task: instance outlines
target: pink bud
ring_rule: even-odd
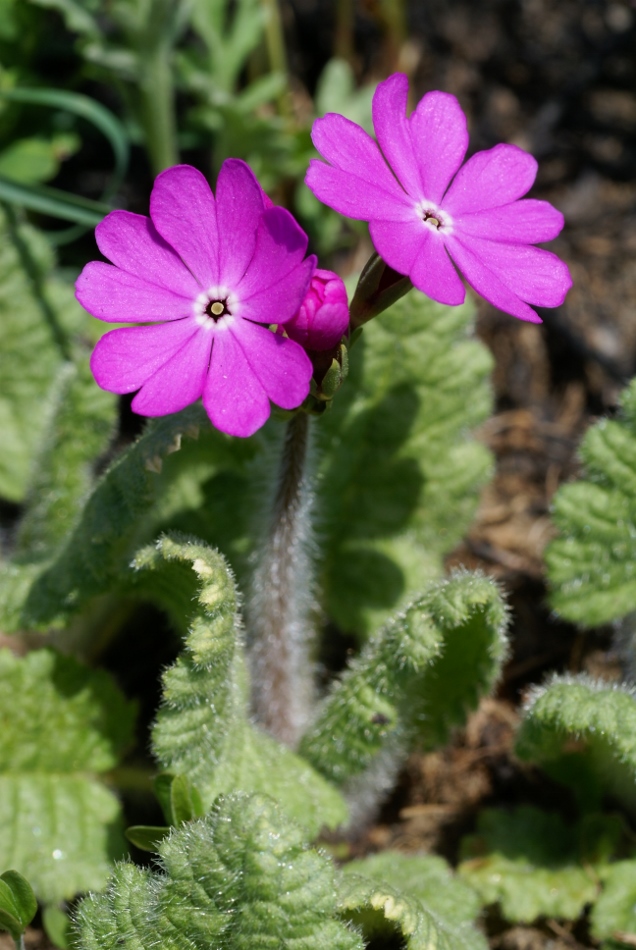
[[[287,335],[308,350],[327,350],[339,343],[349,324],[349,313],[346,289],[341,278],[331,271],[316,269],[308,291],[298,311],[284,326]]]

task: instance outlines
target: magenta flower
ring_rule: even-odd
[[[340,277],[331,271],[316,269],[309,288],[299,310],[285,325],[285,331],[290,338],[309,350],[322,351],[331,349],[339,343],[349,324],[349,310],[346,289]]]
[[[410,117],[406,116],[408,81],[405,75],[396,73],[378,86],[373,99],[373,121],[378,144],[360,127],[338,114],[329,114],[314,123],[312,137],[316,147],[329,164],[312,159],[305,182],[320,200],[345,216],[370,222],[370,235],[379,254],[394,270],[409,276],[414,286],[441,304],[460,305],[466,294],[454,263],[471,286],[493,305],[521,319],[542,322],[530,305],[556,306],[562,303],[571,284],[568,268],[555,254],[531,245],[554,238],[563,227],[563,216],[547,202],[531,199],[519,200],[533,185],[538,165],[533,157],[515,146],[503,144],[474,155],[461,168],[468,144],[467,122],[456,98],[441,92],[426,93]]]
[[[111,331],[99,340],[90,363],[96,381],[103,389],[120,394],[138,391],[131,404],[134,411],[151,417],[176,412],[203,396],[203,404],[214,426],[231,435],[249,436],[265,423],[270,413],[270,399],[285,410],[298,407],[309,393],[312,364],[300,345],[268,330],[270,324],[285,324],[299,309],[315,268],[315,256],[304,259],[308,238],[284,208],[265,208],[265,199],[255,176],[245,163],[231,158],[224,163],[217,181],[216,200],[202,174],[187,164],[170,168],[156,178],[150,201],[150,218],[123,211],[112,211],[95,229],[99,250],[113,263],[89,262],[76,282],[76,298],[93,316],[108,322],[144,324]]]

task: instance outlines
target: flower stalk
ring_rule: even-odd
[[[307,721],[311,696],[310,662],[308,657],[311,635],[308,619],[312,605],[309,550],[310,532],[309,516],[311,501],[306,468],[309,443],[309,415],[300,411],[288,422],[283,444],[272,513],[259,565],[255,573],[249,615],[253,693],[253,711],[263,727],[284,744],[295,746]]]

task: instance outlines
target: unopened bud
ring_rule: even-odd
[[[307,350],[322,351],[328,350],[337,345],[346,331],[349,323],[349,315],[347,295],[343,281],[334,272],[317,269],[314,274],[308,291],[298,312],[284,326],[284,330],[291,339],[300,344]]]
[[[350,323],[350,330],[354,331],[374,317],[380,314],[412,289],[413,285],[408,277],[403,276],[388,266],[379,255],[375,254],[369,259],[362,272],[351,304]]]

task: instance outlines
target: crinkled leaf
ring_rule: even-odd
[[[2,382],[0,397],[0,428],[3,440],[3,449],[0,455],[0,496],[15,502],[23,500],[33,458],[45,429],[47,418],[46,408],[55,379],[64,358],[61,342],[64,326],[81,318],[82,312],[74,300],[66,313],[51,293],[56,281],[50,276],[53,260],[43,238],[33,229],[16,223],[14,215],[0,208],[0,376]]]
[[[432,586],[369,641],[328,695],[313,725],[301,743],[302,755],[332,781],[340,784],[364,771],[381,752],[414,743],[429,747],[444,742],[451,728],[463,722],[468,711],[476,706],[481,695],[490,690],[499,672],[506,649],[504,634],[506,610],[496,584],[483,576],[462,573]]]
[[[103,887],[112,861],[125,851],[122,833],[120,807],[114,795],[99,782],[95,774],[114,768],[132,736],[133,709],[105,673],[88,670],[72,659],[47,650],[35,651],[20,659],[7,650],[0,651],[0,865],[14,867],[28,878],[41,900],[53,902],[72,897],[79,891]]]
[[[620,799],[631,811],[636,810],[636,694],[627,687],[613,686],[584,677],[555,677],[552,681],[531,694],[517,738],[516,751],[520,758],[537,762],[555,778],[571,786],[583,805],[588,807],[598,805],[603,791],[609,792]]]
[[[345,918],[362,927],[365,937],[386,933],[387,929],[397,931],[404,939],[407,950],[468,950],[486,950],[488,945],[484,937],[470,923],[448,921],[437,913],[434,903],[429,904],[410,893],[385,883],[368,879],[355,873],[343,874],[338,885],[339,908]]]
[[[636,610],[636,380],[623,392],[621,416],[615,420],[601,420],[587,432],[580,449],[585,475],[584,479],[561,487],[554,498],[554,520],[560,535],[549,546],[545,555],[552,590],[551,601],[556,610],[568,619],[586,626],[593,626],[614,620]]]
[[[210,456],[205,472],[209,474],[216,467],[230,467],[235,455],[252,451],[211,429],[202,406],[195,405],[182,412],[151,421],[137,442],[118,457],[99,480],[86,500],[76,524],[49,562],[37,565],[6,565],[0,578],[0,615],[5,629],[60,626],[91,597],[121,586],[128,574],[129,562],[140,542],[154,533],[153,505],[170,484],[161,474],[163,458],[179,449],[183,436],[198,434],[199,424],[207,427],[206,447]]]
[[[163,537],[154,548],[144,549],[136,559],[139,587],[166,606],[182,629],[186,616],[189,621],[184,654],[163,675],[163,700],[153,732],[153,749],[161,765],[170,772],[186,775],[199,791],[207,807],[219,795],[236,789],[267,793],[313,835],[325,824],[333,826],[343,822],[347,812],[339,793],[300,758],[257,729],[250,721],[247,702],[244,664],[234,580],[222,556],[201,543],[178,537]]]
[[[590,919],[592,936],[598,940],[613,938],[620,943],[623,935],[636,936],[636,860],[626,860],[617,862],[610,866],[603,875],[603,891],[591,910]]]
[[[504,917],[512,922],[530,922],[541,916],[571,919],[578,917],[586,904],[594,900],[598,891],[598,877],[592,868],[605,862],[616,846],[621,826],[619,821],[611,816],[595,816],[573,825],[567,825],[558,814],[545,812],[531,806],[522,806],[510,811],[499,809],[486,809],[479,814],[476,833],[463,838],[461,849],[462,861],[458,872],[479,894],[485,905],[499,903]]]
[[[269,799],[237,793],[218,800],[209,816],[181,827],[159,845],[162,873],[143,871],[127,863],[117,868],[105,893],[85,899],[79,906],[76,923],[79,950],[137,950],[157,946],[170,950],[218,947],[236,950],[267,946],[308,950],[362,950],[361,938],[337,918],[333,867],[327,858],[306,845],[304,834]]]
[[[45,432],[35,460],[28,489],[26,510],[20,524],[15,554],[16,559],[41,559],[53,553],[78,518],[84,500],[91,486],[95,461],[106,449],[112,437],[117,417],[117,405],[115,397],[96,386],[86,359],[74,364],[64,364],[58,375],[47,409]]]
[[[406,854],[395,851],[384,851],[365,858],[349,862],[342,869],[345,876],[351,874],[360,875],[379,884],[388,884],[404,897],[420,900],[449,925],[459,925],[473,922],[480,912],[481,904],[476,892],[455,875],[445,860],[439,856],[428,854]]]
[[[370,631],[442,571],[442,556],[458,542],[474,514],[479,488],[489,473],[491,459],[486,449],[469,438],[468,431],[486,418],[492,406],[488,378],[493,361],[484,346],[468,337],[473,314],[472,304],[456,308],[444,307],[413,291],[364,328],[362,341],[352,349],[350,377],[315,430],[323,453],[319,466],[318,495],[319,528],[325,549],[322,577],[328,613],[344,631]]]

